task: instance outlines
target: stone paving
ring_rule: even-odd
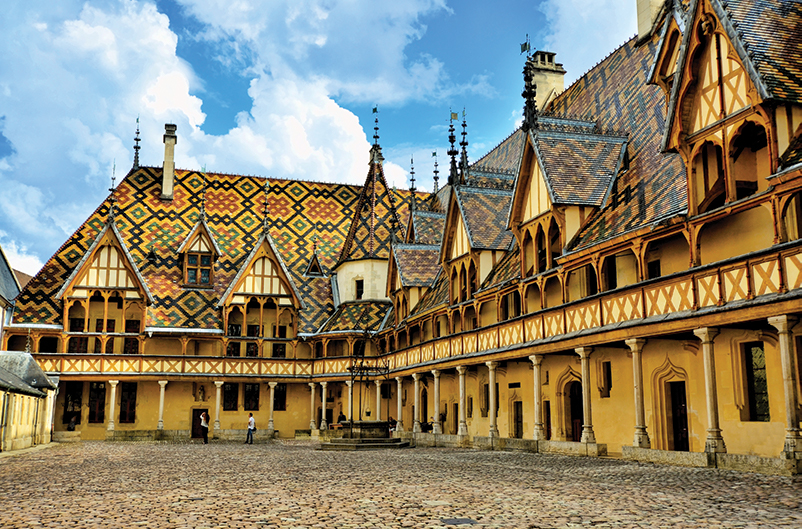
[[[413,449],[366,452],[320,452],[311,441],[280,441],[255,445],[215,442],[209,444],[115,443],[91,442],[57,446],[0,458],[0,528],[142,527],[147,528],[397,528],[514,528],[533,529],[575,527],[802,527],[802,479],[634,463],[611,459],[576,458],[553,455],[449,449]]]

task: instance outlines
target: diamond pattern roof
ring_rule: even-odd
[[[512,198],[512,191],[459,186],[455,189],[459,207],[470,236],[472,247],[476,249],[507,249],[513,238],[512,233],[506,229],[506,222]]]
[[[436,276],[440,268],[439,263],[440,249],[439,245],[408,245],[396,245],[393,249],[394,256],[401,279],[402,286],[408,287],[429,286]]]
[[[375,300],[363,300],[342,304],[323,326],[319,332],[351,332],[355,331],[360,332],[369,331],[373,332],[377,331],[392,305],[389,301],[384,302]]]

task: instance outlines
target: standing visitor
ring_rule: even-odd
[[[201,423],[201,428],[203,440],[203,444],[208,444],[208,432],[209,428],[208,421],[208,415],[205,411],[202,412],[200,417]]]
[[[256,429],[255,424],[255,420],[252,413],[249,413],[247,435],[246,439],[245,444],[253,444],[253,433]]]

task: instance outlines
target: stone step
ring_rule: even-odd
[[[333,439],[329,442],[320,444],[318,450],[365,450],[388,449],[393,449],[406,448],[411,445],[408,441],[401,439]]]

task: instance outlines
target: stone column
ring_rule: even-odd
[[[348,388],[348,408],[349,412],[348,416],[349,420],[353,420],[352,414],[353,416],[353,381],[350,380],[345,382]]]
[[[714,339],[719,333],[718,328],[701,328],[693,331],[695,335],[701,339],[703,354],[708,423],[707,436],[705,446],[705,452],[712,453],[726,453],[726,448],[719,425],[719,420],[717,396],[715,363],[714,354]]]
[[[414,408],[413,431],[415,433],[421,433],[420,414],[420,398],[419,383],[420,375],[416,373],[413,373],[412,376],[414,383]]]
[[[381,418],[381,386],[382,380],[378,379],[374,381],[376,388],[376,415],[375,420],[380,422]]]
[[[581,442],[595,444],[596,440],[592,425],[591,390],[590,364],[589,359],[593,349],[589,347],[581,347],[575,349],[576,353],[581,357],[581,366],[583,401],[583,429],[581,438]]]
[[[326,430],[328,426],[327,427],[326,417],[327,395],[327,382],[321,382],[321,399],[322,403],[321,410],[321,415],[320,430]]]
[[[488,414],[490,419],[489,436],[492,438],[500,436],[497,427],[497,412],[496,414],[497,407],[495,385],[496,385],[495,378],[495,369],[499,363],[496,362],[486,362],[486,364],[489,369],[489,404]]]
[[[311,390],[310,395],[310,430],[314,430],[318,428],[317,427],[315,417],[315,410],[316,384],[313,382],[308,383]]]
[[[395,377],[397,384],[397,417],[396,432],[403,432],[404,428],[402,418],[403,411],[402,392],[402,377]]]
[[[799,426],[800,418],[798,408],[799,396],[797,392],[797,368],[795,360],[793,336],[791,329],[797,322],[796,318],[785,315],[769,318],[768,322],[778,330],[786,409],[786,419],[787,425],[783,451],[786,457],[793,458],[795,453],[802,452],[802,437]]]
[[[110,380],[109,383],[111,387],[110,403],[109,416],[107,427],[107,431],[115,431],[115,426],[114,417],[116,409],[116,388],[119,382],[118,380]]]
[[[459,375],[459,416],[458,435],[468,435],[467,424],[466,402],[466,398],[465,375],[468,369],[464,366],[457,366],[456,369]]]
[[[440,421],[440,370],[432,370],[431,372],[434,377],[434,413],[432,434],[443,434],[442,425]]]
[[[534,422],[533,439],[538,441],[547,439],[546,438],[543,422],[542,403],[541,370],[543,355],[531,355],[529,358],[533,364],[534,396],[533,406],[534,404]]]
[[[647,340],[641,339],[629,339],[624,342],[630,347],[632,353],[633,371],[633,382],[634,388],[636,424],[633,446],[640,448],[651,448],[650,440],[647,430],[645,419],[644,394],[643,385],[642,360],[642,350]]]
[[[216,398],[215,413],[214,430],[218,432],[221,428],[220,424],[221,402],[222,387],[225,382],[219,381],[215,381],[214,383],[216,387]]]
[[[164,411],[165,389],[168,381],[165,380],[161,381],[157,381],[160,387],[159,416],[157,430],[164,430],[164,424],[163,417]]]
[[[275,389],[277,385],[277,382],[269,382],[268,384],[270,389],[269,404],[269,416],[267,432],[269,437],[273,437],[275,432],[274,421],[274,405]]]

